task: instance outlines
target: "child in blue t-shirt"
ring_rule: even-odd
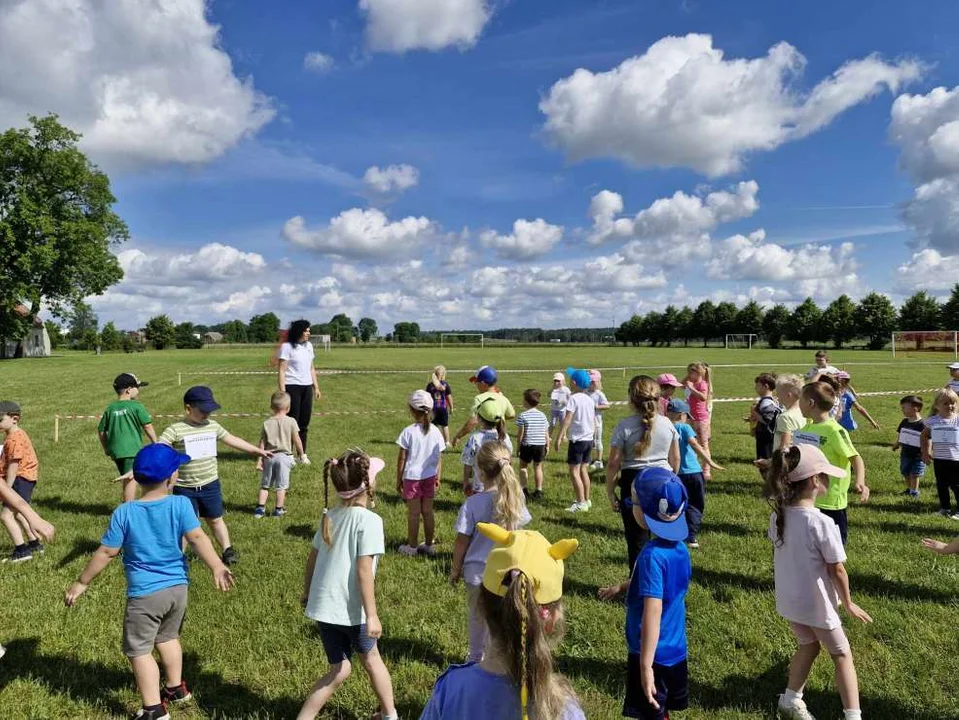
[[[689,530],[687,544],[691,548],[699,548],[697,537],[701,527],[705,506],[706,483],[700,460],[713,469],[720,470],[725,469],[713,461],[708,452],[698,441],[695,431],[687,422],[689,410],[688,403],[682,400],[670,400],[667,406],[667,416],[673,422],[679,436],[680,462],[679,477],[686,489],[689,499],[686,509],[686,518]]]
[[[645,544],[631,575],[627,591],[626,638],[628,649],[626,695],[623,708],[623,716],[648,720],[664,720],[672,710],[685,710],[688,706],[687,641],[685,623],[685,598],[691,579],[691,562],[689,553],[684,543],[688,532],[685,511],[688,500],[686,489],[676,475],[664,468],[649,468],[634,481],[632,491],[632,510],[637,523],[649,530],[654,538]],[[644,622],[657,629],[643,633]]]
[[[182,547],[184,537],[212,572],[217,589],[228,590],[233,586],[233,575],[217,555],[210,540],[204,533],[188,498],[168,495],[177,480],[179,468],[191,459],[165,444],[150,444],[141,449],[135,457],[132,472],[143,491],[140,499],[124,503],[115,510],[99,547],[75,583],[66,591],[65,604],[71,608],[92,582],[122,550],[128,589],[123,632],[123,651],[130,661],[142,698],[143,707],[137,716],[143,720],[159,720],[167,717],[167,704],[187,702],[192,696],[181,676],[182,652],[179,637],[187,606],[188,570]],[[167,681],[161,692],[157,682],[161,675],[153,654],[154,648],[159,653]]]

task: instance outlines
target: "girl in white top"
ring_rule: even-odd
[[[314,348],[310,341],[310,323],[306,320],[297,320],[292,322],[287,332],[287,339],[280,347],[278,355],[278,388],[280,392],[287,392],[290,396],[290,405],[289,416],[297,421],[304,452],[300,459],[301,464],[309,464],[309,459],[306,454],[308,432],[313,410],[313,401],[321,399],[314,362]]]
[[[446,448],[446,442],[441,432],[431,421],[433,402],[431,395],[424,390],[416,390],[409,396],[408,403],[410,412],[415,422],[402,431],[396,442],[400,449],[398,454],[396,488],[406,503],[408,511],[408,542],[399,547],[399,553],[413,557],[419,553],[435,556],[434,538],[435,522],[433,501],[441,476],[441,454]],[[425,543],[418,545],[419,528],[422,516]]]
[[[324,507],[321,525],[306,564],[303,593],[301,599],[306,615],[318,624],[319,632],[330,667],[329,671],[317,681],[297,716],[298,720],[313,720],[336,690],[351,674],[351,655],[356,650],[381,706],[380,720],[397,720],[391,678],[375,645],[382,634],[382,626],[378,616],[374,587],[377,559],[386,551],[382,519],[367,507],[372,501],[376,475],[384,466],[383,460],[352,449],[340,457],[329,459],[324,466]],[[331,480],[340,501],[336,508],[328,509],[328,493]]]
[[[558,372],[553,375],[553,383],[550,395],[551,406],[550,427],[555,431],[555,435],[550,444],[557,442],[560,438],[560,431],[565,415],[566,406],[571,395],[571,390],[565,385],[565,377],[563,373]]]
[[[564,418],[556,444],[556,451],[560,449],[561,441],[568,435],[570,441],[567,452],[567,463],[576,500],[567,508],[568,512],[584,512],[591,509],[591,481],[589,475],[589,466],[595,430],[595,421],[596,411],[594,401],[585,393],[591,384],[589,374],[586,370],[567,368],[574,390],[567,403]]]
[[[595,407],[595,423],[593,453],[594,460],[591,464],[591,469],[600,469],[604,467],[602,458],[604,450],[603,441],[603,412],[610,407],[608,399],[602,389],[602,376],[600,370],[588,370],[591,382],[587,395],[593,400]]]
[[[821,646],[826,648],[834,662],[836,683],[844,709],[844,720],[861,720],[858,680],[850,647],[837,610],[840,603],[850,615],[864,622],[872,622],[871,617],[851,600],[848,576],[844,566],[846,557],[838,527],[832,519],[822,514],[815,506],[816,496],[825,492],[831,478],[839,479],[845,476],[846,471],[829,463],[820,449],[812,445],[796,445],[775,451],[765,479],[764,494],[772,508],[768,536],[774,546],[775,589],[777,612],[789,622],[799,646],[790,663],[787,686],[778,703],[780,717],[808,720],[813,718],[802,699],[804,687]]]
[[[957,412],[959,397],[953,390],[947,388],[939,391],[935,397],[933,408],[936,414],[925,419],[925,426],[920,439],[924,462],[934,468],[941,515],[959,520],[959,416]],[[954,515],[951,507],[950,491],[955,494],[957,505]]]
[[[477,531],[478,522],[494,523],[508,530],[518,529],[528,524],[532,519],[526,507],[522,488],[511,464],[511,450],[503,443],[495,441],[481,446],[476,458],[482,484],[482,491],[469,497],[461,507],[455,525],[457,536],[453,552],[451,573],[448,580],[454,585],[462,578],[467,586],[469,647],[466,662],[482,662],[488,640],[486,625],[476,605],[478,600],[487,558],[494,542]]]

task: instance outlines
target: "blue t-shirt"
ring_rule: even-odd
[[[689,440],[697,437],[695,430],[688,423],[674,423],[679,437],[679,445],[681,462],[679,472],[680,475],[698,473],[702,473],[703,470],[695,451],[689,444]]]
[[[857,397],[852,391],[847,389],[841,396],[841,413],[838,421],[840,425],[848,431],[855,431],[858,427],[852,413]]]
[[[691,578],[691,561],[688,549],[684,543],[654,538],[645,545],[638,558],[631,577],[627,594],[626,637],[629,654],[639,654],[641,650],[641,631],[645,597],[662,599],[663,605],[659,641],[655,652],[654,663],[669,667],[683,661],[687,656],[687,644],[685,622],[685,598]]]
[[[123,563],[128,585],[128,597],[142,597],[170,587],[188,584],[188,569],[181,543],[184,534],[201,526],[189,500],[181,496],[168,496],[160,500],[145,502],[136,500],[122,504],[113,511],[109,525],[101,540],[103,546],[123,549]]]
[[[513,685],[507,676],[492,674],[475,663],[450,666],[437,680],[432,693],[419,720],[462,720],[495,718],[506,720],[521,718],[520,689]],[[562,713],[556,720],[585,720],[586,716],[574,698],[570,698]],[[535,718],[531,715],[531,720],[548,720],[544,718]]]

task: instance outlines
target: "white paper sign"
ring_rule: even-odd
[[[921,433],[918,431],[906,428],[904,428],[899,431],[898,441],[901,446],[920,447],[920,443]]]
[[[217,438],[215,432],[211,432],[192,435],[184,437],[184,453],[190,456],[191,460],[199,460],[217,456]]]
[[[931,437],[934,444],[959,446],[959,427],[950,425],[937,425],[932,427],[931,432]]]
[[[813,445],[819,447],[823,438],[816,434],[799,431],[794,431],[792,435],[793,444],[798,445],[806,444],[807,445]]]

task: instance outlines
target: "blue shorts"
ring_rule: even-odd
[[[15,479],[11,489],[22,499],[28,504],[31,504],[32,496],[36,483],[26,480],[18,475]],[[4,507],[9,507],[5,502]]]
[[[583,441],[572,441],[568,443],[567,456],[567,464],[572,466],[590,463],[593,444],[592,440],[585,440]]]
[[[915,476],[920,477],[924,476],[926,466],[920,457],[911,458],[903,454],[900,458],[900,472],[903,477]]]
[[[199,518],[212,519],[217,519],[222,517],[224,513],[221,485],[219,479],[200,487],[183,487],[176,485],[173,489],[173,494],[188,498],[193,506],[195,512]]]
[[[338,664],[351,658],[354,651],[364,655],[370,652],[376,645],[376,640],[368,636],[366,624],[351,626],[344,626],[319,622],[317,624],[327,659],[330,664]]]

